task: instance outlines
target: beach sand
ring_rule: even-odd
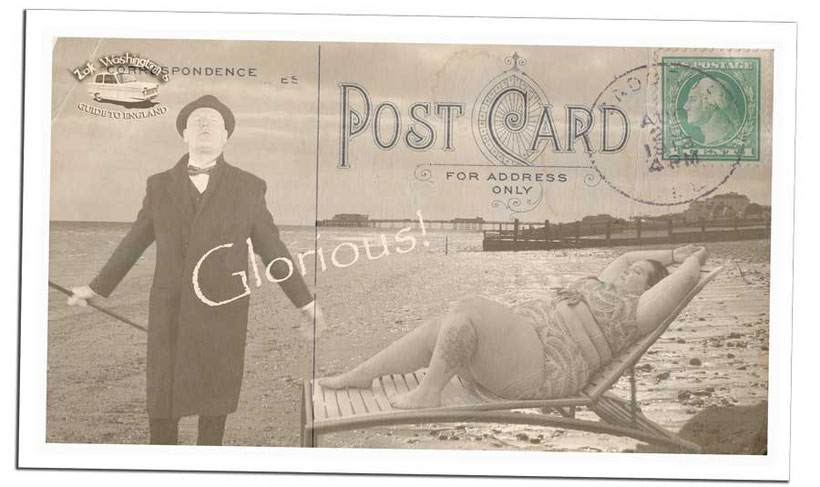
[[[546,289],[567,284],[577,277],[598,274],[612,258],[630,248],[488,253],[480,252],[481,233],[430,231],[413,251],[400,254],[391,243],[391,254],[370,261],[362,251],[357,262],[344,269],[333,264],[329,253],[337,244],[375,231],[323,230],[319,245],[324,249],[327,269],[318,273],[314,284],[311,264],[307,279],[332,328],[313,347],[300,332],[301,317],[276,285],[266,282],[252,292],[243,387],[238,410],[228,418],[225,445],[270,446],[299,446],[300,384],[311,375],[324,376],[347,370],[431,317],[444,313],[452,302],[469,294],[482,294],[509,305],[539,297]],[[769,241],[711,244],[712,263],[727,268],[690,304],[637,365],[640,406],[650,419],[703,445],[706,453],[750,453],[766,416],[769,312]],[[49,291],[47,441],[87,443],[146,443],[148,435],[145,408],[145,335],[90,308],[66,307],[64,295]],[[499,449],[569,451],[661,451],[635,440],[553,428],[485,424],[481,425],[457,423],[376,428],[324,435],[318,442],[321,447]],[[50,278],[68,287],[89,283],[128,228],[67,225],[52,228]],[[147,322],[147,299],[154,266],[154,251],[151,247],[104,305],[143,324]],[[283,238],[294,253],[312,247],[312,230],[283,231]],[[186,444],[195,443],[197,418],[182,418],[179,441]],[[622,378],[613,391],[628,398],[628,381]],[[353,255],[348,247],[336,255],[345,264]],[[579,418],[592,419],[591,413],[580,409]]]

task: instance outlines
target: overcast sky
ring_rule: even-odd
[[[566,221],[601,212],[621,216],[661,214],[686,208],[640,204],[615,191],[603,182],[591,187],[583,181],[592,171],[581,168],[516,169],[490,164],[474,139],[473,109],[481,92],[511,68],[503,61],[515,51],[528,61],[522,71],[551,105],[558,133],[566,133],[565,104],[589,105],[614,78],[634,67],[654,62],[660,54],[649,49],[349,44],[323,44],[321,51],[321,93],[318,97],[318,45],[309,43],[140,40],[59,39],[54,48],[51,220],[132,221],[144,196],[146,177],[171,167],[187,149],[175,129],[175,116],[184,104],[204,94],[214,94],[234,110],[237,126],[225,150],[226,160],[256,174],[268,181],[268,203],[279,224],[310,224],[316,219],[317,109],[319,114],[318,163],[318,218],[328,218],[337,213],[365,213],[374,218],[412,218],[419,209],[429,220],[480,216],[491,221],[511,218],[512,195],[496,196],[493,189],[523,191],[529,186],[518,215],[523,221]],[[159,88],[158,103],[169,108],[167,114],[142,120],[116,121],[79,111],[79,103],[120,111],[139,111],[90,100],[85,80],[79,83],[69,70],[105,55],[128,51],[167,66],[254,67],[256,78],[175,76]],[[414,102],[463,102],[466,113],[453,123],[453,151],[442,151],[444,122],[433,114],[427,119],[437,132],[435,145],[428,151],[413,151],[401,142],[390,150],[382,150],[374,144],[372,126],[350,142],[350,168],[338,169],[340,142],[340,87],[341,82],[354,82],[367,88],[374,109],[380,102],[391,101],[402,115],[400,138],[409,126],[408,109]],[[666,202],[686,199],[697,188],[713,188],[725,178],[730,164],[712,162],[699,167],[648,173],[642,158],[646,134],[637,129],[644,114],[654,106],[659,87],[652,84],[653,71],[635,72],[644,84],[642,91],[621,105],[628,112],[633,131],[628,147],[618,155],[596,156],[596,162],[616,187],[643,200]],[[754,203],[769,204],[771,164],[767,111],[768,85],[763,90],[764,149],[760,163],[743,163],[714,193],[734,191],[748,195]],[[502,184],[486,181],[488,175],[566,173],[567,182]],[[539,165],[588,166],[590,160],[580,149],[574,154],[556,154],[547,149],[534,162]],[[447,181],[446,172],[477,171],[479,181]],[[414,177],[419,165],[433,164],[429,181]],[[298,84],[282,84],[281,77],[298,77]],[[386,122],[381,132],[387,136],[392,127]],[[361,112],[361,101],[354,96],[354,105]]]

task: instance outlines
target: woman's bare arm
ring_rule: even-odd
[[[681,263],[690,255],[694,253],[697,247],[691,244],[671,249],[645,250],[628,252],[623,254],[611,262],[603,272],[599,276],[599,280],[604,282],[613,283],[624,270],[636,262],[643,260],[654,260],[660,262],[663,266],[668,266],[674,263]]]
[[[673,272],[644,293],[639,299],[637,313],[637,323],[639,335],[644,335],[654,330],[674,309],[698,282],[702,263],[706,258],[706,251],[703,249],[690,256]]]

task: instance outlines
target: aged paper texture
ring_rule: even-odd
[[[772,50],[59,38],[53,48],[50,220],[47,441],[54,443],[138,443],[261,446],[761,454],[767,450],[773,69]]]

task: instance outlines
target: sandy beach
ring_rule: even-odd
[[[391,253],[373,261],[363,256],[349,267],[332,266],[328,252],[340,243],[374,235],[374,231],[323,229],[319,244],[327,253],[327,270],[318,272],[313,283],[313,266],[309,265],[307,283],[315,290],[331,329],[312,347],[299,332],[300,316],[276,285],[267,282],[252,291],[244,380],[238,411],[228,418],[225,445],[298,446],[300,385],[310,375],[325,376],[346,370],[419,325],[424,320],[444,312],[453,301],[476,292],[510,305],[539,297],[546,289],[567,284],[577,277],[598,274],[611,259],[630,248],[482,253],[480,232],[429,232],[410,253],[398,253],[392,243]],[[687,308],[637,365],[640,406],[650,419],[702,445],[706,453],[749,453],[766,416],[769,313],[769,241],[711,244],[712,264],[727,267]],[[49,291],[48,394],[47,441],[54,442],[99,443],[146,443],[148,435],[145,408],[145,335],[90,308],[68,308],[63,295]],[[559,429],[503,425],[437,424],[372,429],[324,435],[318,443],[322,447],[498,449],[568,451],[659,451],[634,440]],[[50,279],[68,287],[89,283],[127,229],[127,224],[54,224],[51,229]],[[154,248],[150,248],[104,305],[143,324],[147,323],[147,302],[154,266]],[[283,238],[294,253],[313,248],[313,229],[283,229]],[[179,438],[185,445],[195,442],[196,418],[183,418]],[[620,396],[628,397],[628,383],[624,378],[614,389]],[[589,418],[590,412],[581,410],[578,417]],[[379,229],[389,235],[396,230]]]

